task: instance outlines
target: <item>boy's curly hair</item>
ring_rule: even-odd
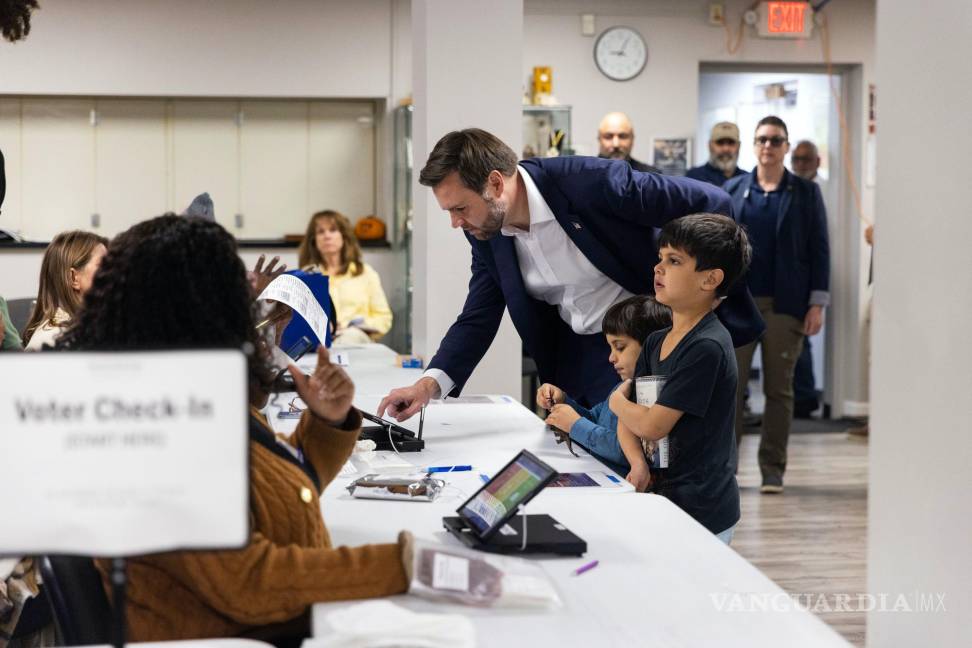
[[[77,350],[128,350],[228,348],[249,350],[250,380],[266,390],[272,379],[265,348],[255,330],[252,303],[244,265],[238,254],[235,240],[220,224],[196,218],[181,217],[170,213],[139,223],[112,240],[79,314],[59,339],[55,348]]]

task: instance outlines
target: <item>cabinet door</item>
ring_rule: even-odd
[[[237,124],[239,101],[214,101],[174,100],[170,107],[172,175],[171,193],[175,211],[181,214],[198,194],[206,192],[212,197],[215,219],[231,232],[235,232],[234,219],[239,210],[240,177],[239,146],[240,133]]]
[[[330,208],[342,212],[354,222],[361,216],[375,213],[376,182],[375,177],[375,105],[370,102],[313,102],[310,106],[309,137],[309,191],[310,213]]]
[[[5,197],[0,199],[0,227],[20,233],[23,228],[21,206],[22,202],[21,189],[21,100],[16,98],[0,98],[0,149],[5,161]]]
[[[95,208],[101,219],[100,231],[108,236],[114,235],[141,221],[163,214],[171,208],[166,199],[167,158],[165,102],[161,100],[97,99],[95,105],[97,124],[95,129],[96,149]]]
[[[286,233],[303,233],[309,215],[308,206],[308,104],[302,101],[242,101],[240,210],[244,227],[232,230],[239,238],[277,238]]]
[[[26,236],[36,240],[49,240],[59,232],[72,229],[103,231],[92,227],[91,217],[94,212],[95,138],[91,119],[92,101],[84,99],[24,99],[22,129],[22,227]]]

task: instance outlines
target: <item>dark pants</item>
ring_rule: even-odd
[[[758,456],[759,464],[764,483],[781,484],[787,461],[787,445],[793,414],[793,380],[794,368],[803,344],[803,322],[792,316],[773,312],[772,298],[758,296],[755,300],[767,327],[765,333],[759,344],[762,352],[763,386],[766,399]],[[742,406],[745,386],[748,381],[756,342],[736,349],[738,373],[736,425],[737,443],[741,440],[743,431]]]

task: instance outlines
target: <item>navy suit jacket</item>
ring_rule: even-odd
[[[809,307],[811,292],[829,292],[830,255],[826,211],[818,184],[787,171],[787,182],[777,216],[773,310],[803,320]],[[723,187],[731,196],[737,220],[741,218],[745,201],[753,185],[758,183],[755,169],[750,173],[732,179]]]
[[[719,188],[694,180],[633,171],[625,161],[576,156],[525,160],[519,164],[530,176],[567,235],[596,268],[632,294],[653,293],[653,268],[657,261],[655,230],[674,218],[700,212],[731,214],[729,196]],[[618,380],[607,359],[609,350],[601,335],[576,335],[560,317],[555,307],[528,296],[520,272],[513,237],[498,235],[484,242],[466,234],[472,248],[472,275],[464,308],[442,341],[428,368],[442,369],[456,384],[450,395],[457,396],[493,340],[506,307],[525,347],[537,363],[540,381],[555,383],[585,405],[601,401]],[[716,311],[739,347],[758,338],[765,326],[742,281]]]

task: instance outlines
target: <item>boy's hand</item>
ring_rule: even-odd
[[[631,391],[632,383],[632,379],[626,379],[611,395],[608,403],[611,411],[617,416],[624,403],[630,402],[629,395]]]
[[[652,480],[651,474],[646,463],[643,462],[632,467],[625,479],[634,486],[637,492],[645,492],[650,485]]]
[[[556,404],[550,412],[548,416],[545,420],[546,424],[551,425],[567,433],[569,433],[574,423],[582,417],[570,406],[565,404]]]
[[[549,383],[545,383],[538,389],[536,397],[536,403],[540,408],[550,410],[557,404],[565,402],[565,395],[563,391],[557,387]]]

